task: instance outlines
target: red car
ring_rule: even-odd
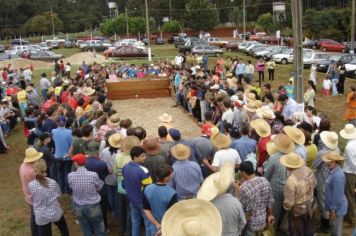
[[[338,42],[332,41],[325,41],[320,43],[320,49],[325,52],[327,51],[340,52],[345,52],[346,50],[346,46]]]

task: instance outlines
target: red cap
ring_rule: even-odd
[[[87,158],[86,155],[82,154],[77,154],[72,157],[72,161],[73,161],[79,165],[85,165],[86,159]]]
[[[211,135],[211,128],[215,126],[213,125],[205,124],[201,126],[202,133],[205,135],[210,137]]]

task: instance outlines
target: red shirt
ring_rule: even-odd
[[[45,112],[46,113],[49,108],[53,105],[57,103],[56,102],[55,99],[50,99],[48,100],[43,104],[42,108],[42,112]]]
[[[84,99],[84,103],[82,107],[85,109],[86,107],[89,103],[89,97],[84,95],[81,97]]]
[[[76,109],[78,105],[77,100],[70,96],[68,96],[67,100],[67,104],[68,104],[74,109]]]
[[[15,87],[9,88],[11,87],[7,88],[6,93],[7,96],[16,95],[18,93],[18,89]]]
[[[258,161],[258,167],[262,167],[263,163],[266,161],[268,156],[267,149],[266,144],[267,146],[267,142],[271,140],[271,135],[263,138],[261,137],[259,142],[258,143],[258,154],[259,152]]]
[[[7,81],[8,76],[8,72],[7,71],[3,71],[2,74],[3,81]]]
[[[66,91],[65,91],[61,94],[60,99],[61,103],[66,103],[67,101],[67,100],[69,93]]]

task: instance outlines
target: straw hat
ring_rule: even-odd
[[[250,122],[251,127],[253,127],[258,135],[261,137],[266,137],[270,135],[271,133],[271,126],[263,119],[255,119]]]
[[[211,138],[212,144],[219,150],[224,148],[228,148],[229,147],[231,143],[231,139],[226,135],[222,134],[217,134],[217,135]]]
[[[154,137],[149,137],[143,141],[143,145],[142,146],[146,153],[150,155],[155,155],[160,153],[161,149],[160,142],[159,144],[158,138]]]
[[[287,154],[282,156],[280,159],[280,163],[284,166],[288,168],[295,169],[302,167],[305,163],[302,157],[299,155],[293,152]]]
[[[304,145],[305,141],[305,136],[303,132],[299,129],[295,127],[289,126],[285,126],[283,129],[283,130],[290,139],[295,143],[300,145]]]
[[[11,100],[11,96],[6,96],[1,100],[3,101],[10,102]]]
[[[256,101],[256,95],[253,93],[249,93],[247,97],[247,101],[249,102],[252,101]]]
[[[233,74],[231,72],[227,72],[226,75],[227,78],[229,78],[233,77]]]
[[[272,135],[271,138],[272,139],[268,141],[266,145],[266,150],[269,156],[271,156],[277,152],[278,150],[273,141],[276,135]]]
[[[93,95],[96,91],[96,90],[90,87],[86,88],[84,91],[84,95],[89,96]]]
[[[111,115],[107,121],[108,124],[112,126],[119,126],[120,118],[119,119],[119,115],[118,113],[114,113],[116,114]]]
[[[48,88],[48,93],[52,93],[56,91],[55,90],[52,86]]]
[[[260,109],[261,107],[262,109],[263,104],[261,100],[257,100],[253,101],[253,102],[256,108]]]
[[[134,136],[128,136],[124,138],[121,143],[121,148],[122,152],[129,153],[134,146],[136,146],[140,145],[140,141],[138,137]]]
[[[31,86],[27,86],[26,89],[27,93],[28,92],[33,90],[33,87]]]
[[[219,134],[219,129],[215,126],[211,128],[211,133],[210,137],[211,139],[215,137],[215,136]]]
[[[323,131],[322,133],[321,131],[320,137],[323,143],[330,149],[336,149],[338,146],[338,136],[336,132],[330,131]]]
[[[191,153],[191,148],[188,146],[180,143],[172,147],[170,151],[171,151],[172,156],[178,160],[185,160],[189,158]]]
[[[337,161],[341,161],[345,159],[345,158],[335,152],[329,152],[325,153],[322,157],[322,160],[325,162]]]
[[[163,217],[162,222],[162,235],[167,236],[211,236],[216,236],[222,234],[222,221],[221,216],[217,208],[211,203],[207,201],[200,199],[190,199],[188,200],[181,201],[175,204],[167,210]]]
[[[166,113],[165,113],[159,117],[159,120],[162,122],[166,123],[170,123],[172,120],[172,116],[171,116]]]
[[[43,156],[43,153],[39,152],[34,148],[32,147],[30,147],[25,150],[25,157],[23,162],[26,163],[34,162],[35,161],[39,159]]]
[[[227,162],[221,167],[220,171],[210,175],[206,178],[197,194],[197,198],[209,201],[213,200],[216,197],[226,192],[228,188],[231,184],[233,180],[234,170],[234,164],[231,162]]]
[[[108,142],[110,146],[116,148],[120,148],[121,146],[122,140],[122,136],[120,134],[116,133],[111,135],[110,135],[108,139]]]
[[[345,139],[356,139],[356,129],[353,124],[346,124],[343,130],[340,131],[340,136]]]
[[[289,153],[295,150],[295,145],[292,141],[287,135],[280,133],[281,134],[277,134],[273,140],[274,145],[276,146],[277,150],[283,153]]]
[[[254,103],[252,102],[248,102],[247,104],[242,107],[248,112],[252,112],[252,113],[256,112],[256,107]]]
[[[270,120],[275,119],[275,115],[273,110],[269,108],[265,107],[263,107],[256,110],[256,112],[257,116],[263,119],[265,119]]]

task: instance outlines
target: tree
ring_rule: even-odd
[[[273,15],[272,17],[271,13],[267,13],[260,15],[257,20],[257,24],[258,28],[259,28],[264,31],[268,32],[272,32],[274,28],[273,23]]]
[[[205,0],[190,0],[187,5],[186,7],[187,11],[187,26],[194,30],[201,30],[206,31],[215,27],[218,23],[217,11],[210,2],[211,1]]]
[[[127,29],[126,26],[126,16],[125,14],[121,14],[115,18],[111,20],[108,19],[103,22],[100,27],[101,32],[105,35],[110,36],[116,33],[119,34],[125,34]],[[145,32],[146,28],[146,23],[144,18],[140,17],[128,17],[129,32],[132,34],[136,34]],[[153,21],[151,19],[150,23],[151,25]]]
[[[146,28],[146,22],[144,18],[140,17],[130,17],[129,20],[129,30],[131,34],[136,34],[145,32]]]
[[[179,32],[181,28],[181,24],[178,21],[174,20],[170,20],[172,21],[168,21],[164,23],[162,27],[162,31],[170,33],[174,33]]]
[[[232,12],[230,12],[229,17],[230,22],[236,23],[237,25],[241,25],[240,24],[243,20],[243,14],[242,10],[237,7],[234,7]]]
[[[51,34],[52,32],[52,27],[51,14],[52,14],[49,10],[49,12],[44,12],[43,14],[35,16],[28,20],[23,27],[25,32],[28,33],[32,33]],[[56,31],[56,32],[60,32],[63,28],[63,23],[56,13],[53,13],[53,19],[54,27]]]

